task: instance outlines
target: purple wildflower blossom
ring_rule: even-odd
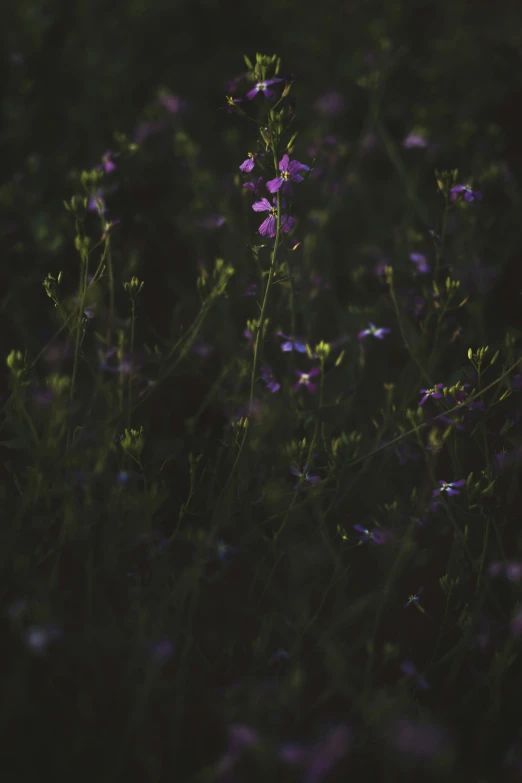
[[[455,482],[450,483],[443,481],[439,480],[439,488],[434,490],[431,497],[435,498],[440,496],[442,492],[446,492],[449,495],[460,495],[460,491],[456,490],[455,487],[461,487],[465,485],[467,480],[463,479]]]
[[[383,531],[375,530],[370,530],[360,525],[361,524],[357,524],[352,527],[361,534],[357,537],[357,541],[362,542],[372,541],[377,544],[381,544],[385,542],[390,536],[390,534]]]
[[[296,375],[298,375],[299,379],[294,387],[294,392],[298,392],[301,386],[305,386],[310,393],[315,394],[317,390],[317,385],[312,383],[310,380],[310,378],[320,374],[320,369],[316,367],[311,369],[307,374],[299,370],[295,370]]]
[[[253,169],[255,165],[255,158],[260,156],[262,157],[264,153],[250,153],[249,151],[247,158],[238,168],[245,173],[250,173]]]
[[[253,88],[246,95],[247,100],[251,100],[260,92],[262,92],[266,99],[270,99],[274,97],[276,91],[268,89],[271,85],[283,81],[283,79],[275,77],[271,79],[257,82]]]
[[[450,189],[450,200],[453,202],[458,199],[462,199],[468,202],[472,202],[476,200],[482,200],[482,194],[478,191],[474,190],[468,185],[456,185]]]
[[[273,393],[277,392],[280,388],[280,384],[276,381],[274,376],[270,367],[264,365],[261,369],[261,378],[265,384],[268,390]]]
[[[87,211],[98,212],[99,215],[106,214],[107,208],[103,197],[103,193],[100,188],[96,193],[91,196],[88,202]]]
[[[400,666],[401,671],[407,676],[411,678],[414,678],[417,685],[424,690],[428,690],[430,686],[427,682],[424,676],[418,672],[413,662],[409,659],[406,659]]]
[[[257,292],[257,283],[251,283],[245,290],[243,294],[243,296],[249,296],[247,297],[256,296]]]
[[[426,259],[425,255],[417,252],[411,252],[409,257],[412,262],[416,264],[418,273],[423,274],[430,272],[430,267]]]
[[[496,577],[503,573],[511,582],[519,582],[522,578],[522,562],[512,561],[505,562],[497,561],[491,564],[489,568],[489,572],[492,577]]]
[[[431,388],[426,389],[422,389],[418,392],[424,395],[420,401],[418,405],[423,405],[429,397],[436,399],[440,399],[444,396],[439,390],[444,388],[444,384],[440,383]]]
[[[281,350],[284,352],[290,352],[294,350],[302,354],[306,354],[306,344],[302,339],[298,338],[294,338],[289,336],[285,334],[278,330],[277,335],[285,340],[281,345]]]
[[[318,98],[313,105],[313,108],[325,117],[334,117],[342,113],[346,106],[346,99],[339,91],[328,91]]]
[[[427,146],[427,142],[424,137],[417,133],[409,133],[405,138],[402,144],[403,148],[409,149],[414,148],[424,148]]]
[[[167,92],[163,92],[158,98],[158,102],[172,114],[177,114],[184,106],[184,102],[176,95],[172,93]]]
[[[311,475],[308,471],[308,467],[309,466],[305,465],[302,472],[294,466],[290,466],[290,472],[300,480],[302,475],[305,481],[310,483],[311,485],[315,485],[321,478],[317,475]],[[295,489],[299,488],[299,480],[293,487]]]
[[[100,165],[96,166],[96,170],[105,172],[107,174],[112,173],[116,168],[116,166],[111,158],[117,157],[119,153],[114,153],[108,150],[102,157],[102,162]]]
[[[266,183],[266,187],[270,193],[275,193],[280,189],[283,194],[291,195],[292,191],[292,187],[291,182],[299,183],[303,181],[303,177],[298,173],[301,171],[309,171],[310,167],[297,161],[290,161],[289,156],[285,153],[279,163],[280,175],[276,178],[271,180]]]
[[[252,209],[257,212],[268,211],[269,215],[263,222],[259,228],[259,233],[263,236],[275,237],[277,230],[277,205],[272,206],[266,198],[262,198],[261,200],[256,202],[252,205]],[[295,218],[285,215],[281,215],[281,227],[284,233],[288,233],[295,225]]]
[[[390,333],[392,329],[386,328],[377,328],[373,323],[369,322],[369,328],[363,330],[358,333],[358,339],[360,340],[370,335],[378,339],[383,339],[384,335]]]
[[[416,594],[413,594],[409,596],[408,600],[405,604],[403,608],[406,608],[415,603],[416,603],[420,600],[420,596],[424,590],[424,586],[420,586],[418,589]]]
[[[279,746],[279,757],[286,764],[303,767],[305,773],[301,780],[305,783],[321,783],[347,754],[350,749],[352,734],[349,727],[345,725],[340,725],[331,728],[326,737],[311,748],[295,743],[284,743]]]
[[[217,765],[216,770],[219,775],[224,775],[232,771],[243,751],[259,742],[260,737],[256,730],[244,724],[234,724],[229,726],[228,731],[228,752],[222,756]]]
[[[256,195],[261,195],[261,188],[263,184],[263,177],[261,176],[251,181],[244,183],[242,187],[252,191]]]
[[[239,551],[237,547],[229,545],[227,545],[223,540],[219,539],[216,542],[216,551],[218,558],[221,562],[226,562],[231,554],[235,554]]]

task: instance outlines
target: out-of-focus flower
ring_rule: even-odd
[[[311,382],[311,378],[320,374],[320,369],[316,367],[311,369],[308,373],[303,372],[299,370],[295,370],[296,375],[298,375],[299,379],[294,387],[294,392],[297,392],[304,385],[310,393],[314,394],[317,390],[317,385]]]
[[[384,531],[367,529],[359,524],[357,524],[352,527],[360,534],[357,537],[357,541],[362,542],[366,542],[370,541],[379,544],[385,543],[390,537],[390,533]]]
[[[385,335],[391,332],[391,329],[386,327],[380,328],[375,327],[373,323],[370,322],[368,328],[359,332],[358,335],[358,339],[363,339],[366,337],[371,335],[377,339],[381,339],[382,340]]]
[[[299,766],[304,769],[303,783],[321,783],[333,771],[335,767],[348,753],[351,747],[352,732],[348,726],[341,724],[330,729],[325,738],[310,748],[298,743],[284,743],[279,746],[279,758],[288,765]]]
[[[252,191],[256,195],[260,195],[264,180],[262,176],[245,183],[241,186],[244,188]]]
[[[268,211],[269,215],[263,222],[258,229],[259,233],[263,236],[275,237],[277,232],[277,219],[278,211],[275,198],[273,206],[265,197],[260,200],[256,202],[252,205],[252,209],[257,212]],[[280,220],[282,231],[288,233],[295,225],[295,218],[282,214]]]
[[[199,227],[205,230],[210,230],[219,228],[226,222],[226,218],[222,215],[216,214],[210,214],[199,220],[198,223]]]
[[[233,724],[228,727],[228,746],[227,753],[222,756],[217,765],[216,770],[219,775],[225,775],[231,771],[244,750],[249,748],[256,744],[260,741],[260,737],[257,731],[246,725],[242,724]]]
[[[424,690],[428,690],[430,686],[427,682],[424,676],[418,672],[416,667],[411,659],[406,659],[400,666],[401,671],[407,676],[413,679],[420,688]]]
[[[482,200],[482,194],[478,191],[472,190],[471,186],[467,185],[456,185],[450,189],[450,200],[453,202],[458,199],[462,199],[467,202],[472,202],[476,200]]]
[[[280,175],[266,183],[266,187],[270,193],[275,193],[280,189],[284,195],[292,195],[292,182],[299,183],[304,180],[299,171],[309,171],[310,167],[297,161],[290,161],[289,156],[285,153],[279,163]]]
[[[519,582],[522,578],[522,562],[518,561],[508,561],[504,562],[500,561],[494,561],[489,568],[489,572],[492,577],[496,577],[502,574],[506,576],[510,582]]]
[[[402,143],[403,148],[409,149],[416,148],[423,148],[427,147],[428,142],[423,136],[418,133],[412,132],[406,136]]]
[[[388,740],[395,749],[413,759],[432,759],[447,750],[449,746],[449,737],[443,728],[434,724],[419,722],[404,718],[400,718],[392,723],[389,729]]]
[[[313,108],[325,117],[333,118],[342,113],[346,107],[347,103],[346,98],[338,91],[331,90],[325,93],[318,98],[313,105]]]
[[[263,366],[261,369],[261,378],[265,384],[268,390],[273,393],[277,392],[280,388],[280,384],[276,380],[272,372],[271,368],[267,366]]]
[[[172,114],[178,114],[183,107],[184,109],[184,101],[174,94],[169,92],[162,92],[158,98],[158,102]]]
[[[102,171],[107,174],[111,173],[117,168],[112,158],[118,157],[120,154],[109,151],[102,156],[102,163],[94,168],[98,171]]]
[[[255,296],[257,293],[257,285],[258,284],[254,283],[248,286],[245,290],[243,294],[243,296],[249,296],[247,297]]]
[[[432,494],[433,499],[434,498],[438,497],[444,492],[450,495],[460,495],[460,491],[454,488],[457,487],[461,487],[465,485],[467,480],[462,479],[461,480],[454,482],[449,483],[444,481],[439,481],[439,488],[434,490]]]
[[[283,338],[284,341],[281,345],[281,350],[284,352],[289,352],[294,350],[302,354],[306,354],[306,344],[303,339],[291,337],[285,334],[278,330],[277,336]]]
[[[424,274],[430,272],[430,267],[426,259],[425,255],[415,252],[411,252],[409,257],[412,262],[416,264],[418,274]]]
[[[415,594],[410,595],[407,602],[404,604],[404,608],[406,608],[413,604],[418,602],[420,600],[420,596],[424,590],[424,586],[420,586]]]
[[[25,633],[25,642],[30,651],[37,655],[41,655],[45,653],[51,643],[63,637],[63,633],[56,625],[42,626],[33,625],[28,628]]]
[[[304,476],[304,481],[309,483],[313,485],[320,481],[320,476],[311,474],[308,471],[308,466],[305,465],[303,471],[300,471],[297,467],[293,466],[290,467],[290,472],[299,479],[293,488],[296,489],[299,487],[301,476]]]
[[[231,555],[235,554],[239,551],[237,547],[231,545],[227,545],[222,539],[217,539],[215,545],[216,551],[218,558],[221,562],[226,562]]]

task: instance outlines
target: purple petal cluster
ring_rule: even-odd
[[[265,211],[270,212],[268,216],[259,227],[259,233],[263,236],[267,236],[272,238],[276,236],[277,228],[277,221],[278,211],[276,198],[273,206],[265,197],[260,200],[256,202],[252,205],[252,209],[257,212],[261,212]],[[288,233],[295,225],[295,218],[282,214],[280,219],[283,232]]]
[[[320,369],[317,367],[313,368],[307,373],[297,370],[295,371],[299,378],[297,382],[294,387],[294,392],[297,392],[302,386],[306,387],[309,392],[313,394],[317,393],[317,384],[312,383],[310,379],[320,374]]]
[[[472,202],[476,200],[482,200],[482,194],[478,191],[474,190],[468,185],[461,185],[463,184],[454,186],[450,190],[450,201],[455,202],[457,199],[466,201],[467,202]]]
[[[266,187],[270,193],[276,193],[279,189],[285,195],[292,195],[292,182],[299,183],[304,180],[299,171],[310,171],[310,167],[297,161],[290,161],[289,157],[286,153],[280,160],[279,165],[280,175],[266,183]]]
[[[358,333],[358,339],[361,340],[370,335],[378,339],[382,340],[385,335],[391,332],[391,329],[385,327],[377,328],[373,323],[369,322],[369,325],[367,329],[363,330]]]

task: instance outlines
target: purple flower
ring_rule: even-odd
[[[266,198],[262,198],[260,201],[256,202],[252,205],[252,209],[257,212],[268,211],[270,214],[263,222],[259,228],[259,233],[263,236],[275,237],[277,230],[277,206],[272,206]],[[281,215],[281,227],[284,232],[287,233],[295,226],[295,219],[286,215]]]
[[[317,390],[317,385],[310,382],[310,378],[320,374],[320,369],[316,367],[310,370],[309,373],[305,373],[299,370],[294,370],[299,377],[299,379],[294,387],[294,392],[296,392],[302,387],[300,386],[305,386],[310,393],[314,394]]]
[[[252,191],[256,195],[260,195],[261,191],[261,188],[263,184],[263,177],[261,176],[253,180],[245,183],[242,186],[242,187]]]
[[[305,783],[321,783],[347,754],[350,748],[352,735],[349,727],[345,725],[331,727],[326,737],[311,748],[295,743],[282,743],[279,748],[279,756],[282,761],[290,765],[297,765],[302,767],[306,770],[305,775],[300,779]]]
[[[219,228],[225,223],[226,219],[223,215],[215,214],[211,214],[199,220],[198,225],[202,228],[206,230],[210,230],[214,229]]]
[[[106,214],[107,208],[103,197],[103,193],[100,188],[96,193],[91,196],[88,202],[87,209],[89,211],[96,211],[99,215]]]
[[[306,464],[302,472],[294,466],[290,466],[290,472],[300,480],[302,475],[305,481],[310,483],[311,485],[315,485],[321,478],[317,475],[311,475],[308,471],[308,467]],[[298,481],[293,488],[296,489],[299,487],[300,481]]]
[[[336,91],[328,91],[319,97],[315,102],[313,106],[319,113],[326,117],[334,117],[340,114],[344,109],[346,105],[346,101],[343,95]]]
[[[371,541],[377,544],[381,544],[388,540],[390,536],[390,534],[386,532],[377,530],[370,530],[358,524],[353,526],[354,530],[358,531],[360,535],[356,537],[359,542],[366,542]]]
[[[409,133],[403,141],[402,146],[407,149],[416,148],[424,148],[427,146],[427,142],[424,137],[417,133]]]
[[[363,339],[368,336],[371,335],[378,339],[383,339],[384,335],[391,332],[391,329],[387,328],[379,328],[375,327],[373,323],[369,322],[369,328],[359,332],[358,335],[358,339]]]
[[[460,495],[459,491],[454,488],[457,487],[461,487],[466,484],[466,480],[463,479],[458,481],[448,483],[444,481],[439,481],[439,488],[434,490],[432,494],[433,498],[440,496],[442,492],[446,492],[449,495]]]
[[[243,294],[243,296],[249,296],[247,297],[256,296],[257,292],[257,284],[255,283],[251,283],[245,290]]]
[[[109,151],[102,156],[102,163],[94,168],[98,171],[102,171],[107,174],[112,173],[116,169],[116,165],[114,163],[112,159],[120,154]]]
[[[219,775],[223,775],[231,771],[244,750],[256,744],[261,739],[256,730],[244,724],[234,724],[229,726],[228,731],[228,752],[222,756],[217,765],[217,771]]]
[[[453,202],[459,199],[463,199],[467,202],[472,202],[476,200],[482,200],[482,194],[478,191],[472,190],[469,185],[456,185],[450,189],[450,200]]]
[[[285,340],[281,345],[281,350],[284,352],[290,352],[294,350],[302,354],[306,354],[306,345],[304,341],[299,338],[294,338],[289,336],[285,334],[278,330],[277,336],[281,337]]]
[[[281,345],[282,352],[290,352],[294,350],[299,353],[303,354],[307,354],[307,347],[305,341],[301,338],[298,337],[294,338],[293,337],[284,335],[281,331],[276,334],[284,339],[284,341]],[[316,354],[312,354],[312,358],[316,358]]]
[[[417,685],[424,690],[428,690],[430,686],[429,685],[423,675],[418,672],[413,662],[409,659],[403,662],[400,666],[401,671],[410,678],[414,678]]]
[[[442,395],[439,390],[444,388],[444,384],[440,383],[431,388],[427,389],[422,389],[418,392],[424,395],[422,399],[420,400],[419,405],[423,405],[429,397],[436,399],[440,399],[444,396]]]
[[[505,563],[497,561],[490,564],[489,571],[490,575],[494,577],[498,576],[503,572],[508,579],[510,582],[519,582],[522,578],[522,562],[510,561]]]
[[[416,594],[413,594],[409,596],[408,600],[405,604],[403,608],[407,608],[408,607],[414,603],[416,603],[420,600],[420,596],[425,588],[421,585],[418,589]]]
[[[280,384],[276,381],[272,372],[271,368],[267,366],[263,366],[261,369],[261,378],[266,385],[268,390],[273,393],[277,392],[280,388]]]
[[[221,562],[226,562],[231,554],[235,554],[239,551],[237,547],[225,544],[224,540],[218,539],[216,542],[216,550],[218,558]]]
[[[172,114],[176,114],[183,108],[184,102],[176,95],[168,92],[164,92],[159,96],[158,101],[165,108]]]
[[[418,273],[422,274],[430,272],[430,267],[424,255],[416,252],[411,252],[409,257],[412,262],[416,264]]]
[[[249,173],[253,170],[255,163],[255,159],[259,156],[263,156],[263,153],[251,153],[249,152],[246,160],[239,166],[240,170],[245,173]]]
[[[292,192],[291,182],[299,183],[303,181],[303,177],[298,173],[301,171],[309,171],[310,167],[297,161],[290,161],[289,156],[285,153],[279,163],[279,169],[281,173],[278,177],[265,183],[269,193],[275,193],[282,188],[281,193],[290,195]]]
[[[439,726],[427,723],[418,723],[406,718],[397,719],[392,725],[389,738],[397,750],[419,760],[433,758],[446,749],[448,745],[448,738],[444,730]]]
[[[267,80],[261,81],[256,83],[252,90],[250,90],[246,95],[247,100],[251,100],[260,92],[262,92],[266,99],[270,99],[274,97],[275,91],[268,89],[270,85],[284,81],[280,78],[275,78]]]

